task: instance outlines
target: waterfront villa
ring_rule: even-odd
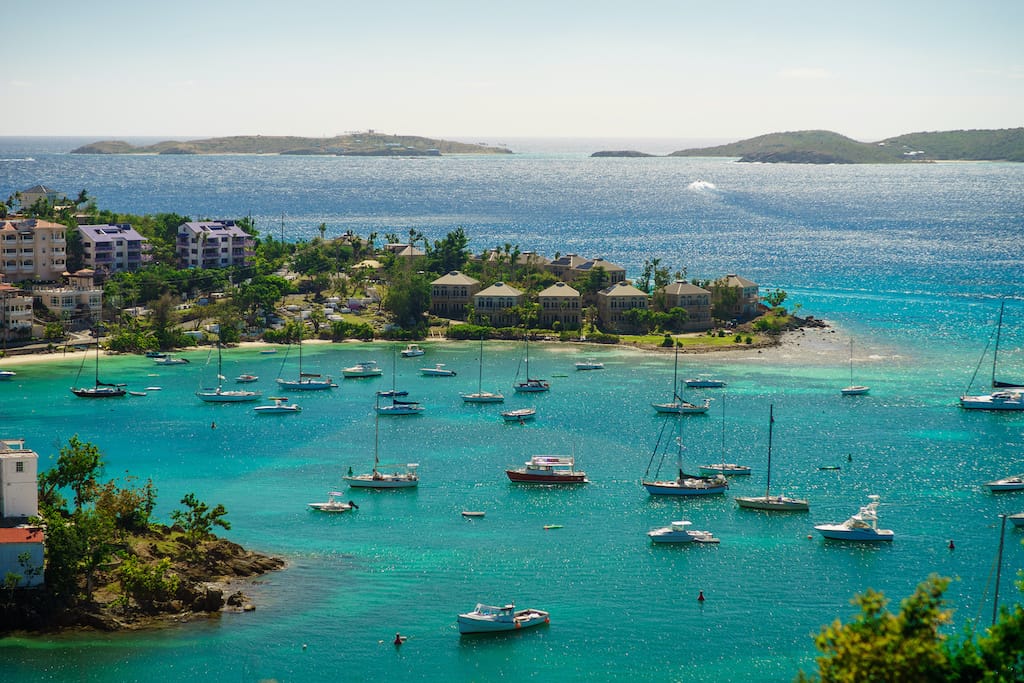
[[[184,223],[178,227],[177,240],[177,252],[179,267],[193,269],[220,268],[250,265],[254,256],[254,238],[248,234],[232,220],[198,221]]]
[[[22,219],[0,221],[0,272],[8,282],[18,282],[26,280],[55,281],[66,269],[66,226],[39,219]]]
[[[482,318],[486,317],[490,325],[496,327],[504,327],[513,326],[519,323],[518,317],[511,309],[522,305],[525,300],[525,296],[521,291],[502,282],[497,282],[489,287],[477,293],[473,298],[475,313]]]
[[[573,283],[588,276],[588,274],[597,268],[602,268],[608,277],[607,284],[612,285],[625,281],[626,272],[624,268],[600,258],[586,258],[570,253],[553,260],[543,267],[564,282]]]
[[[624,332],[630,330],[631,326],[625,314],[632,309],[648,309],[648,294],[626,282],[620,282],[597,292],[597,306],[599,320],[603,329],[614,332]]]
[[[0,275],[0,339],[7,340],[18,339],[30,336],[32,332],[33,310],[33,302],[31,294],[15,286],[2,282],[2,275]]]
[[[134,271],[150,260],[148,240],[141,235],[129,224],[106,224],[102,225],[82,225],[78,227],[83,249],[83,259],[86,265],[102,275],[106,275],[121,271]]]
[[[62,286],[40,285],[33,286],[31,290],[34,299],[47,308],[51,313],[64,319],[94,321],[99,320],[101,315],[103,289],[94,284],[95,271],[89,269],[82,269],[72,274],[64,273],[68,284]]]
[[[711,315],[711,292],[696,285],[680,280],[674,282],[656,291],[653,298],[656,307],[667,313],[674,308],[682,308],[688,312],[688,320],[683,331],[691,332],[708,330],[713,326]]]
[[[430,313],[440,317],[461,320],[465,319],[467,306],[473,301],[473,297],[480,291],[480,282],[474,278],[457,271],[452,271],[434,280],[431,284],[431,298]]]
[[[40,184],[19,192],[18,195],[18,201],[21,212],[25,212],[40,200],[44,200],[49,206],[55,206],[60,199],[64,198],[64,194],[53,189]]]
[[[713,301],[716,306],[722,299],[723,289],[732,289],[737,291],[737,300],[723,312],[722,317],[730,316],[740,321],[749,320],[756,317],[760,314],[760,308],[759,285],[735,274],[729,274],[714,282],[711,287]]]
[[[558,282],[538,293],[538,301],[540,308],[540,318],[539,322],[541,327],[552,328],[556,322],[564,329],[579,329],[581,322],[582,297],[580,292],[563,282]]]
[[[38,489],[37,478],[38,454],[24,447],[24,441],[19,439],[0,439],[0,578],[11,574],[21,576],[18,586],[36,586],[43,583],[42,571],[26,574],[26,567],[41,570],[44,562],[44,536],[40,528],[27,525],[29,518],[38,516]],[[26,563],[22,558],[25,554],[29,558]]]

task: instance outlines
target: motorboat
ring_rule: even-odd
[[[147,391],[127,391],[128,395],[138,397],[143,397],[147,395]]]
[[[670,526],[654,529],[646,533],[653,543],[684,543],[695,542],[716,544],[721,541],[709,531],[689,529],[693,522],[683,520],[670,522]]]
[[[687,387],[692,388],[721,388],[726,386],[726,382],[724,380],[705,377],[700,377],[696,378],[690,378],[683,380]]]
[[[166,357],[168,355],[164,352],[152,350],[146,352],[145,355],[146,358],[155,359],[161,359]]]
[[[301,407],[294,403],[288,404],[288,397],[268,397],[273,403],[267,405],[255,406],[254,409],[258,414],[268,414],[291,413],[301,412]]]
[[[543,455],[534,455],[523,467],[505,471],[511,481],[519,483],[557,484],[566,484],[587,483],[585,472],[574,469],[574,457]]]
[[[418,344],[412,343],[407,345],[405,349],[400,352],[402,357],[414,357],[423,356],[425,352]]]
[[[261,392],[242,389],[224,389],[222,385],[224,378],[222,371],[222,360],[221,345],[217,343],[218,360],[217,375],[218,383],[216,387],[209,387],[201,388],[195,392],[197,397],[206,402],[220,403],[243,402],[255,401],[262,396]]]
[[[751,474],[751,467],[732,463],[716,463],[699,466],[699,471],[702,476],[712,476],[718,474],[729,476],[742,476]]]
[[[827,539],[864,542],[887,542],[893,540],[894,534],[892,530],[877,528],[877,510],[879,503],[879,495],[869,495],[871,502],[867,505],[860,508],[858,512],[842,523],[820,524],[813,527]]]
[[[358,505],[351,501],[345,502],[341,499],[344,493],[336,491],[328,492],[328,500],[325,502],[320,502],[308,503],[308,507],[314,510],[324,512],[337,513],[346,512],[354,509],[358,509]]]
[[[453,377],[457,375],[456,371],[446,368],[444,363],[438,363],[432,368],[428,367],[420,368],[421,374],[425,376],[446,377]]]
[[[480,602],[471,612],[459,614],[457,619],[460,634],[472,634],[511,631],[528,628],[550,623],[549,612],[535,609],[516,610],[514,604],[509,604],[502,607],[485,605]]]
[[[587,359],[586,361],[576,362],[575,367],[576,371],[591,370],[595,370],[604,369],[604,363],[591,359]]]
[[[500,414],[504,421],[509,422],[522,422],[534,419],[536,415],[536,408],[523,408],[500,412]]]
[[[1016,528],[1020,528],[1024,527],[1024,512],[1008,515],[1007,517]]]
[[[1024,393],[1020,390],[1002,390],[987,394],[970,396],[965,394],[959,398],[961,407],[966,409],[987,410],[1024,410]]]
[[[0,381],[5,381],[10,380],[18,374],[14,371],[6,370],[0,370]]]
[[[383,370],[379,366],[376,361],[370,360],[360,362],[352,366],[343,369],[342,373],[345,378],[364,378],[382,376]]]
[[[485,511],[477,511],[465,510],[461,512],[461,516],[468,518],[481,518],[485,516]]]
[[[154,364],[164,366],[188,364],[190,363],[189,359],[181,357],[177,357],[166,354],[162,357],[154,359]]]
[[[255,383],[260,378],[256,375],[244,373],[235,378],[236,383]]]
[[[1015,475],[988,482],[984,484],[991,492],[1000,492],[1024,490],[1024,474],[1020,475]]]
[[[771,486],[772,441],[774,421],[773,406],[770,406],[767,466],[766,488],[764,496],[735,497],[738,507],[773,512],[788,512],[809,511],[809,504],[807,500],[785,496],[780,494],[771,495]]]

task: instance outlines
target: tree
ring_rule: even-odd
[[[407,270],[402,270],[394,273],[383,302],[383,307],[393,315],[397,324],[407,330],[422,330],[425,325],[425,315],[430,306],[430,297],[431,287],[429,279],[423,273],[414,273]]]
[[[211,509],[207,504],[199,500],[194,493],[188,493],[180,501],[185,506],[185,510],[176,510],[171,512],[171,517],[175,524],[181,527],[185,535],[187,544],[195,551],[200,543],[211,535],[212,529],[217,526],[229,531],[231,525],[224,517],[227,513],[226,509],[221,503]]]
[[[888,601],[884,594],[870,589],[852,600],[862,611],[852,622],[844,624],[837,620],[824,628],[814,639],[816,648],[823,654],[817,658],[818,674],[812,679],[800,674],[801,681],[844,682],[871,681],[946,682],[951,672],[950,657],[938,629],[950,621],[951,612],[944,608],[943,594],[950,580],[932,575],[901,603],[901,610],[895,615],[886,609]]]
[[[170,558],[163,558],[154,565],[144,565],[135,555],[126,557],[118,569],[123,596],[123,602],[126,607],[132,599],[141,607],[145,609],[157,601],[169,599],[177,591],[180,584],[180,576],[170,573],[171,563]]]
[[[176,346],[180,336],[175,327],[177,320],[176,307],[178,300],[169,293],[165,293],[153,303],[151,309],[150,321],[154,335],[158,343],[158,348],[167,349]]]
[[[776,289],[776,290],[769,292],[761,298],[772,308],[779,308],[788,297],[788,293],[780,289]]]
[[[607,273],[603,267],[597,266],[589,271],[581,284],[581,291],[586,294],[595,294],[608,286],[610,279]]]
[[[77,434],[70,438],[67,446],[62,447],[58,455],[56,466],[39,475],[40,495],[40,504],[55,509],[63,506],[63,500],[60,496],[58,489],[68,487],[75,493],[74,502],[76,511],[81,510],[84,505],[94,499],[98,492],[97,478],[103,471],[103,458],[98,448],[91,443],[81,441]]]

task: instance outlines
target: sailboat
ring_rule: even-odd
[[[725,461],[726,449],[726,438],[725,401],[723,395],[722,404],[722,462],[699,466],[700,475],[709,476],[717,474],[738,476],[737,475],[751,475],[751,468],[748,466],[731,463]]]
[[[514,384],[514,391],[521,393],[532,393],[549,391],[551,385],[545,380],[530,377],[529,366],[529,333],[525,333],[525,373],[526,377],[525,381],[518,381],[519,374],[517,369],[516,381]]]
[[[404,396],[408,395],[408,391],[402,390],[397,390],[396,385],[397,359],[398,356],[396,347],[393,354],[392,373],[392,388],[389,390],[381,390],[376,392],[376,395],[382,397],[391,397]]]
[[[974,395],[963,395],[959,398],[961,407],[968,409],[993,410],[1024,410],[1024,384],[998,380],[996,375],[1002,323],[1005,304],[1005,300],[1001,300],[1000,311],[994,336],[995,342],[992,365],[991,384],[995,391],[990,394]],[[980,358],[969,386],[973,385],[975,379],[987,353],[988,345]]]
[[[391,472],[382,472],[379,460],[379,422],[380,410],[375,410],[375,430],[374,463],[371,473],[355,475],[350,470],[348,475],[343,477],[350,487],[357,488],[410,488],[418,486],[419,479],[417,471],[418,464],[410,463]]]
[[[650,495],[702,495],[723,494],[729,485],[727,479],[720,474],[709,477],[685,474],[682,468],[682,453],[683,447],[681,431],[682,418],[676,417],[677,433],[675,440],[677,447],[676,459],[678,475],[676,479],[664,480],[656,479],[667,454],[668,448],[663,451],[653,478],[649,479],[650,470],[666,430],[667,422],[663,425],[643,479],[642,484]]]
[[[481,333],[479,356],[478,385],[477,392],[465,394],[461,394],[462,400],[466,403],[502,403],[505,397],[500,393],[486,392],[482,390],[482,379],[483,359],[484,337]]]
[[[218,364],[217,375],[218,382],[216,388],[201,388],[195,392],[197,397],[206,402],[214,402],[221,403],[254,401],[261,397],[261,392],[241,389],[231,390],[224,390],[222,384],[225,378],[222,372],[222,347],[219,341],[217,344]]]
[[[288,380],[278,377],[276,381],[282,389],[291,390],[323,390],[333,388],[337,386],[330,376],[324,377],[320,374],[316,373],[307,373],[302,371],[302,338],[300,334],[298,341],[298,346],[299,360],[298,358],[299,371],[298,378],[293,380]]]
[[[696,404],[685,400],[679,395],[677,390],[678,384],[678,366],[679,346],[675,344],[675,358],[672,388],[672,401],[664,403],[653,403],[651,404],[657,412],[671,414],[696,414],[705,413],[709,410],[710,404],[710,398],[705,398],[703,404]]]
[[[743,508],[770,511],[809,511],[809,505],[807,500],[778,495],[772,496],[770,491],[771,483],[771,468],[772,438],[774,421],[773,412],[773,406],[770,406],[769,436],[768,447],[767,477],[766,490],[764,496],[746,497],[736,497],[735,499],[738,505]]]
[[[845,396],[868,394],[870,387],[863,385],[858,385],[854,383],[853,364],[853,340],[851,337],[850,346],[850,385],[841,389],[841,394]]]
[[[72,387],[70,391],[77,396],[87,398],[99,398],[122,397],[126,394],[124,383],[112,383],[102,382],[99,378],[98,370],[99,364],[100,347],[99,338],[99,330],[95,331],[96,341],[96,349],[94,379],[94,384],[92,387],[84,386]],[[85,362],[86,356],[83,356],[83,360],[76,378],[77,385]]]

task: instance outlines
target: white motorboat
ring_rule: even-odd
[[[401,357],[414,357],[423,356],[425,352],[418,344],[412,343],[407,345],[405,349],[401,351]]]
[[[0,370],[0,381],[5,381],[10,380],[18,374],[14,371],[6,370]]]
[[[358,509],[358,505],[351,501],[345,502],[341,499],[344,493],[336,491],[328,492],[328,500],[325,502],[319,502],[309,503],[308,507],[316,511],[335,513],[346,512],[354,509]]]
[[[1024,511],[1019,513],[1012,514],[1007,517],[1016,528],[1020,528],[1024,527]]]
[[[685,474],[682,468],[682,453],[683,447],[681,430],[682,418],[676,417],[677,432],[675,439],[676,447],[676,466],[678,474],[675,479],[657,479],[658,475],[668,453],[668,442],[664,437],[668,423],[663,425],[643,478],[641,483],[650,495],[670,495],[677,496],[708,495],[723,494],[729,487],[728,480],[720,474],[709,477]],[[651,467],[663,441],[665,445],[653,477],[649,477]]]
[[[302,340],[301,335],[297,342],[298,348],[298,367],[299,371],[297,379],[290,380],[279,377],[275,380],[281,389],[293,391],[301,391],[324,390],[331,389],[337,387],[330,376],[325,377],[318,373],[309,373],[303,371],[303,361]],[[287,359],[287,351],[286,353],[285,362]]]
[[[383,371],[374,360],[366,360],[358,363],[352,366],[343,369],[342,373],[345,378],[364,378],[381,376]]]
[[[169,355],[165,355],[162,357],[154,359],[154,364],[164,366],[188,364],[191,362],[187,358],[177,357]]]
[[[534,419],[536,415],[536,408],[522,408],[506,411],[502,411],[500,414],[503,420],[507,422],[523,422]]]
[[[766,488],[764,496],[742,497],[735,497],[738,507],[773,512],[788,512],[809,511],[809,502],[804,499],[794,498],[778,494],[772,495],[771,490],[772,439],[774,420],[772,404],[770,411],[767,466],[766,467]]]
[[[218,383],[216,387],[211,388],[209,387],[201,388],[195,392],[197,397],[206,402],[224,403],[235,402],[245,402],[254,401],[261,397],[261,392],[241,389],[227,390],[223,388],[222,383],[225,379],[222,373],[222,359],[221,346],[218,342],[217,346],[218,360],[217,375]]]
[[[595,370],[604,369],[604,363],[591,359],[587,359],[586,361],[576,362],[575,367],[576,371],[589,370]]]
[[[751,474],[751,467],[732,463],[713,463],[699,466],[699,471],[702,476],[712,476],[718,474],[729,476],[742,476]]]
[[[427,367],[420,368],[421,374],[425,376],[448,377],[453,377],[457,375],[456,371],[446,368],[444,363],[437,363],[433,368]]]
[[[519,483],[554,484],[568,484],[587,483],[586,472],[574,469],[574,457],[566,456],[535,455],[521,468],[506,470],[506,474],[511,481]]]
[[[984,484],[991,492],[1003,492],[1024,490],[1024,474],[1020,475],[1015,475],[988,482]]]
[[[260,378],[256,375],[245,373],[244,374],[238,375],[235,379],[236,383],[254,383]]]
[[[696,378],[690,378],[683,380],[687,387],[692,388],[721,388],[726,386],[726,382],[724,380],[707,377],[700,377]]]
[[[843,523],[820,524],[813,527],[827,539],[866,542],[887,542],[893,540],[894,534],[892,530],[877,528],[877,510],[879,503],[879,495],[869,495],[871,502],[867,505],[860,508],[858,512]]]
[[[292,413],[301,412],[301,407],[294,403],[288,404],[288,397],[268,397],[273,402],[267,405],[255,406],[254,409],[258,414],[271,414]]]
[[[477,604],[474,610],[467,613],[459,614],[457,619],[460,634],[471,634],[501,632],[518,630],[550,623],[548,611],[533,609],[515,610],[514,604],[509,604],[501,607]]]
[[[496,392],[487,392],[482,389],[483,349],[483,336],[481,334],[479,356],[478,387],[476,392],[461,394],[462,400],[466,403],[500,403],[504,402],[504,398],[503,394]]]
[[[721,541],[709,531],[688,529],[693,524],[689,521],[682,520],[670,522],[670,526],[658,528],[647,532],[653,543],[684,543],[695,542],[716,544]]]

